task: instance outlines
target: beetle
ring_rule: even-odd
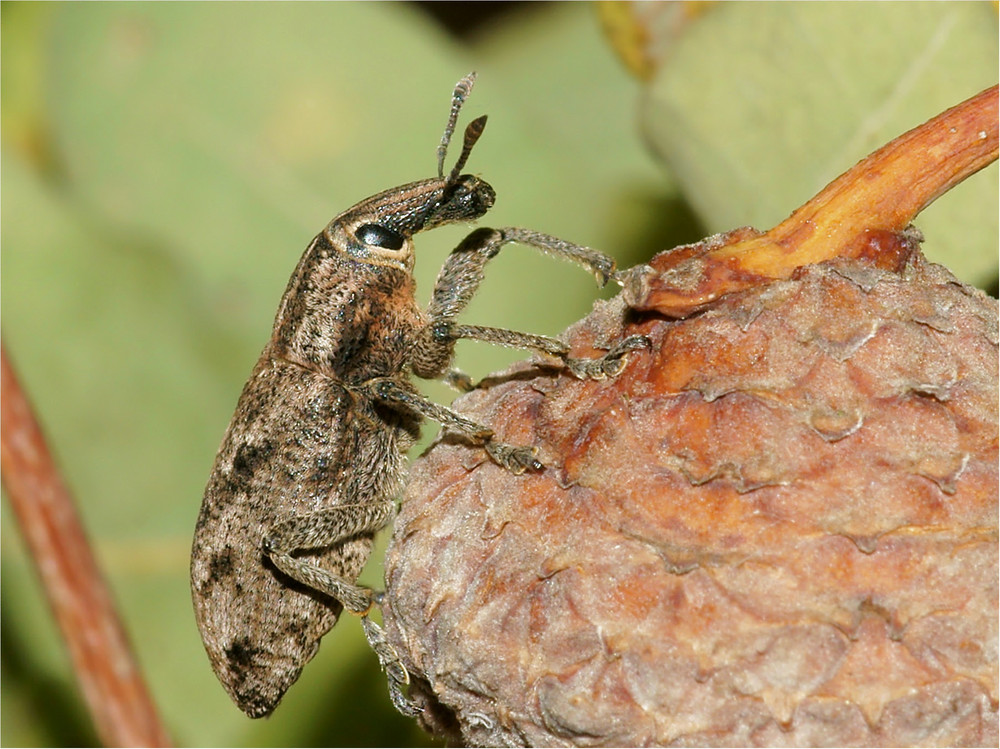
[[[217,455],[200,510],[192,546],[191,587],[197,622],[214,671],[237,705],[252,718],[270,714],[345,609],[360,616],[365,635],[387,674],[392,702],[405,715],[419,711],[403,692],[410,676],[370,613],[380,596],[355,583],[371,552],[374,534],[390,522],[405,478],[405,454],[418,436],[421,420],[429,417],[460,438],[483,447],[491,459],[512,472],[543,470],[534,447],[505,444],[490,429],[420,395],[410,377],[442,378],[460,389],[471,389],[471,380],[451,368],[456,340],[466,338],[537,351],[556,357],[575,377],[604,378],[620,372],[627,353],[648,344],[642,336],[631,336],[597,359],[571,359],[567,345],[553,338],[455,322],[481,283],[485,266],[506,243],[519,242],[582,264],[604,285],[613,277],[615,261],[600,252],[541,233],[515,228],[475,230],[451,252],[439,275],[428,308],[422,311],[415,300],[413,235],[442,225],[478,219],[494,205],[495,191],[485,180],[461,171],[487,123],[483,115],[466,127],[461,154],[447,176],[443,165],[457,118],[476,78],[473,72],[458,82],[438,153],[438,176],[392,188],[365,199],[333,219],[308,245],[284,291],[269,339],[251,373]]]

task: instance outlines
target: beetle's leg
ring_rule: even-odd
[[[381,667],[386,674],[392,702],[398,711],[404,715],[415,716],[421,712],[420,708],[405,696],[402,688],[410,684],[410,677],[396,650],[388,641],[382,628],[374,622],[366,615],[361,619],[366,638],[370,646],[377,656]]]
[[[293,515],[273,525],[262,542],[263,551],[278,569],[293,580],[336,599],[349,611],[361,615],[363,630],[387,677],[392,702],[402,714],[412,716],[419,713],[419,708],[406,697],[401,689],[409,683],[409,674],[392,645],[387,641],[381,628],[368,618],[368,613],[378,601],[378,595],[370,589],[353,584],[306,560],[292,555],[295,551],[331,546],[359,534],[374,533],[389,523],[396,509],[392,500],[377,503],[360,502],[338,506],[303,515]]]
[[[443,346],[452,346],[459,339],[471,339],[511,348],[533,350],[559,358],[567,369],[575,376],[581,379],[601,379],[617,376],[625,366],[624,358],[627,353],[650,345],[648,337],[640,335],[633,335],[621,340],[603,356],[593,359],[568,357],[569,347],[563,342],[553,338],[493,327],[464,325],[448,322],[440,322],[430,328],[428,335]]]
[[[293,556],[293,552],[331,546],[362,533],[374,533],[388,524],[394,512],[392,500],[379,503],[359,502],[337,506],[302,515],[292,515],[274,524],[268,531],[262,543],[263,550],[279,570],[299,583],[335,598],[348,610],[357,614],[365,614],[373,604],[373,591],[350,583],[304,558]]]
[[[597,379],[616,375],[624,365],[623,356],[630,351],[648,346],[648,338],[633,336],[622,341],[604,356],[596,359],[575,359],[568,356],[569,346],[553,338],[490,327],[461,325],[454,322],[455,317],[466,307],[484,278],[484,266],[507,244],[514,242],[531,246],[582,265],[593,273],[601,285],[606,284],[614,272],[615,264],[612,259],[592,249],[570,243],[549,235],[517,228],[492,229],[484,228],[472,232],[449,256],[439,274],[427,312],[428,324],[420,331],[411,358],[411,367],[414,373],[425,378],[445,377],[448,383],[468,390],[472,383],[467,377],[449,368],[454,355],[454,346],[457,339],[468,338],[514,348],[538,351],[561,359],[565,366],[577,377]]]
[[[442,380],[448,385],[461,392],[470,392],[476,388],[475,383],[469,375],[455,368],[449,368],[447,372],[443,375]]]
[[[438,276],[427,313],[432,320],[454,318],[465,308],[477,290],[483,279],[483,269],[487,262],[496,256],[505,244],[515,243],[531,246],[553,255],[578,263],[595,275],[599,284],[603,286],[612,278],[615,268],[615,260],[595,250],[568,242],[550,235],[518,228],[509,227],[500,229],[480,228],[469,234],[450,254]]]
[[[401,382],[391,378],[376,378],[366,382],[364,386],[376,400],[397,409],[402,408],[438,422],[446,428],[456,432],[477,445],[482,445],[495,462],[518,475],[526,470],[540,470],[545,466],[536,458],[537,448],[511,445],[496,440],[493,430],[468,419],[448,408],[429,400]]]

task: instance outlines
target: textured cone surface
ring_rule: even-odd
[[[898,274],[855,260],[804,267],[794,277],[724,297],[700,314],[679,321],[627,313],[622,297],[603,304],[565,334],[576,355],[594,356],[626,334],[645,333],[653,349],[632,353],[617,379],[584,382],[527,362],[455,403],[460,411],[494,428],[505,442],[538,446],[545,471],[515,476],[484,459],[484,452],[443,438],[414,468],[387,559],[386,619],[390,637],[415,674],[424,674],[429,726],[473,745],[997,745],[997,430],[997,303],[915,254]]]

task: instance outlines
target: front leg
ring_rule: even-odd
[[[650,345],[644,336],[633,336],[622,341],[604,356],[596,359],[573,359],[568,356],[568,346],[553,338],[496,328],[456,324],[453,320],[467,305],[483,281],[485,264],[498,254],[503,245],[515,242],[532,246],[545,252],[580,264],[592,272],[603,287],[613,276],[615,265],[614,260],[598,251],[568,242],[549,235],[517,228],[492,229],[484,228],[472,232],[449,256],[438,277],[427,313],[428,323],[419,333],[411,355],[411,368],[418,376],[429,379],[445,378],[448,383],[463,390],[471,390],[471,380],[460,372],[450,369],[456,341],[462,338],[474,339],[507,347],[537,351],[559,358],[570,372],[581,378],[601,379],[618,374],[624,365],[624,357],[628,352]]]
[[[514,227],[500,229],[481,228],[470,233],[451,253],[439,273],[427,312],[431,320],[455,318],[468,304],[482,282],[484,266],[507,244],[518,243],[533,247],[547,253],[579,264],[594,274],[600,286],[604,286],[613,276],[615,269],[615,260],[591,248],[574,244],[550,235]]]

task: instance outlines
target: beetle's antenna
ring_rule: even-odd
[[[474,71],[466,75],[457,83],[452,96],[450,114],[437,151],[438,171],[439,178],[444,178],[444,162],[449,144],[462,106],[469,95],[475,82],[477,75]],[[467,128],[466,143],[470,140]],[[471,144],[467,147],[471,150]],[[471,141],[474,145],[475,139]]]
[[[453,184],[464,167],[472,149],[484,131],[487,119],[487,115],[482,115],[469,123],[465,131],[463,147],[461,154],[451,172],[446,183],[449,185]]]

